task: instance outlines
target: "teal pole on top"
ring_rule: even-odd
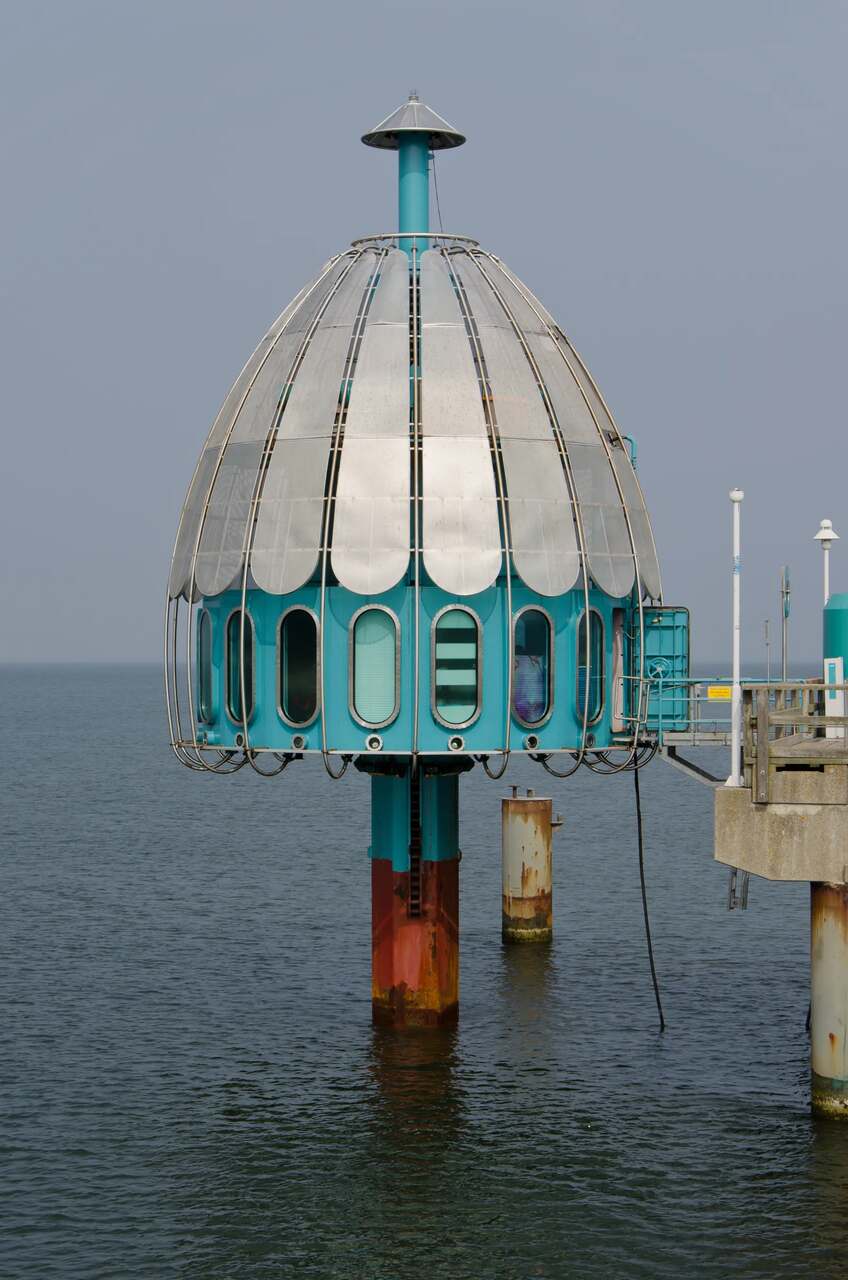
[[[398,231],[403,232],[429,232],[429,143],[428,134],[422,131],[405,133],[399,140],[398,155]],[[411,255],[413,244],[412,238],[401,238],[399,246]],[[428,247],[427,243],[419,243],[417,247],[419,252]]]
[[[398,218],[399,246],[411,256],[413,243],[412,233],[429,233],[429,165],[431,152],[457,147],[464,143],[465,137],[412,93],[407,102],[379,124],[376,128],[361,138],[367,146],[398,151]],[[419,253],[429,246],[426,240],[416,245]]]

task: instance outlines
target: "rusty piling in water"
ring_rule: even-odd
[[[372,913],[372,1014],[374,1023],[399,1029],[449,1025],[457,1021],[459,993],[459,903],[458,774],[432,773],[423,764],[416,773],[401,765],[393,775],[372,775],[372,840],[371,851]]]
[[[503,798],[501,806],[502,832],[502,937],[504,942],[550,942],[553,931],[552,888],[552,837],[554,825],[551,799],[538,797],[530,790],[526,796],[519,796],[517,787],[512,787],[512,796]]]
[[[814,881],[811,885],[810,990],[811,1092],[813,1110],[821,1114],[848,1119],[848,885]]]

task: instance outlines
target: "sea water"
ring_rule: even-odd
[[[353,770],[333,783],[317,761],[297,763],[276,780],[198,775],[180,767],[167,745],[160,672],[152,667],[7,667],[0,671],[4,729],[0,919],[0,1109],[0,1276],[37,1278],[416,1278],[845,1276],[848,1272],[848,1126],[811,1118],[808,1102],[808,893],[806,886],[752,881],[748,912],[726,910],[727,871],[712,860],[712,792],[656,760],[641,774],[650,908],[667,1031],[659,1034],[642,928],[632,776],[554,780],[528,761],[515,760],[500,783],[476,770],[461,780],[461,1017],[456,1031],[397,1034],[370,1025],[369,784]],[[565,822],[555,838],[555,940],[551,948],[500,944],[499,799],[511,782],[551,795]]]

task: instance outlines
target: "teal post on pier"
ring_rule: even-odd
[[[427,132],[409,132],[400,138],[398,150],[398,231],[403,232],[414,232],[421,233],[429,231],[429,143]],[[400,240],[400,248],[411,254],[413,239],[405,237]],[[419,252],[429,246],[424,243],[417,245]]]

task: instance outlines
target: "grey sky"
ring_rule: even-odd
[[[305,4],[4,0],[0,38],[3,414],[1,659],[145,659],[158,657],[163,592],[179,508],[206,431],[230,383],[272,318],[323,261],[357,235],[394,226],[394,157],[361,147],[357,138],[415,89],[470,139],[467,146],[437,160],[445,229],[475,236],[502,257],[550,307],[585,358],[625,431],[635,435],[669,601],[691,605],[695,658],[725,658],[729,648],[729,486],[744,486],[746,651],[760,654],[763,618],[777,626],[778,566],[787,559],[793,570],[793,645],[798,657],[819,654],[821,557],[811,538],[824,515],[846,536],[833,552],[832,587],[848,590],[844,414],[847,6],[843,3],[561,1]]]

